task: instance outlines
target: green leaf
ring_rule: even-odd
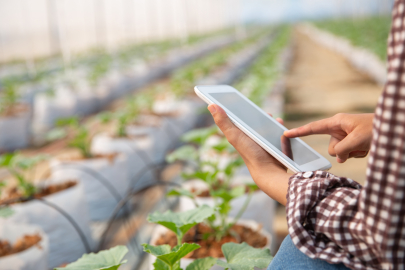
[[[217,190],[210,193],[212,197],[217,197],[221,198],[226,202],[228,202],[233,199],[241,196],[245,194],[245,186],[239,186],[235,187],[229,191],[228,191],[224,189]]]
[[[185,145],[180,147],[168,155],[166,157],[166,161],[169,163],[171,163],[178,160],[183,161],[192,161],[197,160],[198,156],[198,152],[197,151],[193,146],[189,145]]]
[[[228,142],[226,138],[222,138],[217,144],[212,146],[212,148],[216,150],[221,153],[227,150],[230,150],[227,152],[232,152],[233,146]]]
[[[10,166],[12,161],[15,156],[15,153],[7,153],[0,156],[0,167],[6,167]]]
[[[170,253],[171,251],[171,246],[169,245],[164,245],[154,246],[147,244],[143,244],[141,245],[145,248],[144,249],[143,251],[153,255],[156,256],[158,256]]]
[[[243,159],[239,157],[235,160],[229,163],[224,170],[224,173],[229,176],[233,175],[236,169],[242,165],[244,164],[244,163]]]
[[[197,194],[191,192],[191,191],[184,189],[174,189],[170,191],[165,195],[168,196],[183,196],[191,198],[195,198]]]
[[[214,180],[216,176],[218,172],[218,171],[213,172],[205,171],[197,171],[195,172],[190,174],[182,173],[182,177],[187,180],[195,179],[199,179],[209,183],[212,182],[213,178]]]
[[[14,210],[13,210],[9,207],[5,206],[7,207],[0,207],[0,218],[7,218],[13,215],[14,214]]]
[[[64,268],[55,268],[55,270],[69,269],[70,270],[114,270],[118,269],[122,265],[128,261],[122,259],[128,251],[127,247],[123,246],[116,246],[116,247],[96,253],[85,254],[79,259],[75,262],[69,264]]]
[[[56,125],[57,127],[70,126],[75,126],[75,127],[79,126],[79,120],[77,116],[73,117],[61,118],[56,121]]]
[[[245,243],[241,243],[243,244],[229,243],[223,244],[221,249],[227,261],[228,262],[224,262],[218,259],[217,264],[220,266],[234,270],[254,270],[254,267],[261,268],[265,268],[271,263],[272,257],[268,248],[264,249],[254,248]]]
[[[67,130],[66,132],[65,128],[62,128],[58,127],[60,128],[55,128],[48,132],[45,136],[46,140],[49,141],[53,141],[61,139],[66,137],[67,135]]]
[[[157,257],[157,259],[164,263],[171,268],[176,264],[184,257],[191,252],[201,247],[197,244],[193,243],[185,243],[175,247],[171,251],[169,245],[153,246],[147,244],[143,244],[144,251]],[[160,262],[156,262],[155,269],[157,265],[162,270],[162,266]]]
[[[40,154],[35,156],[30,157],[26,157],[22,155],[15,155],[12,161],[12,165],[15,167],[25,170],[32,168],[34,166],[40,162],[41,162],[48,159],[50,157],[49,156],[44,154]]]
[[[184,134],[181,138],[182,141],[187,142],[191,142],[200,145],[204,144],[207,139],[212,135],[217,133],[218,129],[216,125],[214,125],[214,126],[206,128],[195,129],[188,132]]]
[[[174,213],[169,210],[163,213],[156,212],[148,216],[148,221],[150,222],[159,224],[167,228],[175,233],[178,237],[183,235],[190,229],[197,224],[203,221],[214,214],[214,209],[206,205],[187,211],[178,213]]]
[[[153,264],[154,268],[154,270],[170,270],[168,265],[162,261],[158,259],[157,258]]]
[[[197,259],[195,260],[190,264],[186,267],[186,270],[207,270],[211,269],[211,267],[215,265],[218,259],[210,257],[205,257],[207,258]]]
[[[254,183],[250,183],[252,184],[245,184],[245,185],[249,190],[249,192],[253,192],[259,190],[258,186]]]
[[[102,112],[97,115],[97,118],[102,122],[100,123],[105,123],[103,124],[110,122],[113,118],[114,116],[112,112],[106,111],[104,112]]]

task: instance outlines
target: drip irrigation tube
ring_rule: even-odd
[[[89,244],[83,232],[78,225],[71,216],[58,206],[50,202],[40,198],[36,198],[34,199],[54,209],[59,212],[62,216],[64,216],[73,227],[79,236],[86,251],[86,253],[92,252]]]
[[[99,245],[99,249],[103,248],[108,231],[111,229],[113,221],[115,220],[118,214],[122,207],[124,207],[131,198],[136,195],[150,188],[155,186],[168,185],[179,186],[179,184],[172,182],[165,182],[158,180],[153,183],[153,184],[143,187],[139,190],[135,190],[135,188],[131,189],[115,208],[108,222],[108,224],[106,228],[101,237],[101,239]],[[164,164],[158,164],[153,166],[149,166],[143,169],[138,175],[142,176],[143,174],[147,172],[151,169],[162,166],[166,166],[165,162]]]
[[[122,200],[121,196],[115,188],[114,186],[109,183],[107,179],[96,171],[90,168],[80,165],[68,166],[70,165],[59,165],[52,167],[55,169],[65,169],[67,168],[84,172],[98,180],[111,194],[115,199],[118,203]]]

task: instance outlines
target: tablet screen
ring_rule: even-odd
[[[232,92],[228,93],[209,93],[212,97],[218,101],[218,104],[232,112],[235,116],[239,118],[246,127],[249,127],[255,131],[266,140],[268,141],[267,144],[271,144],[299,165],[302,165],[320,158],[316,154],[311,151],[306,145],[302,144],[299,140],[286,138],[283,134],[284,130],[270,119],[265,116],[260,110],[253,106],[236,93]]]

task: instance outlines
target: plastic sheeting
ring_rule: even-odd
[[[60,212],[38,200],[33,200],[24,203],[14,204],[10,207],[16,212],[7,220],[21,224],[33,224],[39,226],[47,235],[49,239],[49,258],[48,263],[49,267],[55,267],[65,263],[74,261],[87,251],[78,233],[73,226]],[[75,186],[59,192],[44,197],[43,200],[57,206],[61,209],[75,221],[83,233],[91,249],[93,245],[89,224],[89,218],[85,200],[83,185],[78,182]],[[47,183],[58,183],[55,179]]]
[[[13,245],[17,240],[25,235],[39,234],[41,236],[41,240],[38,244],[18,253],[2,257],[0,257],[0,270],[48,270],[48,261],[49,243],[48,238],[39,227],[32,225],[18,224],[8,221],[0,220],[0,239],[6,240]]]
[[[52,173],[52,178],[57,179],[76,179],[83,183],[86,196],[85,197],[91,220],[106,220],[110,217],[119,201],[124,197],[129,188],[128,173],[128,168],[127,157],[123,155],[119,155],[111,160],[104,158],[97,158],[75,161],[63,161],[55,159],[50,162]]]
[[[10,151],[19,148],[23,148],[29,144],[30,128],[30,112],[28,111],[20,115],[11,117],[4,117],[0,118],[0,152],[5,150]]]

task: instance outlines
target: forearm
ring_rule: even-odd
[[[258,187],[270,197],[285,206],[287,202],[286,197],[288,190],[289,184],[288,186],[289,179],[292,174],[287,173],[284,169],[276,165],[270,165],[263,168],[256,169],[252,168],[250,169],[248,165],[248,167],[251,172],[252,177]]]

